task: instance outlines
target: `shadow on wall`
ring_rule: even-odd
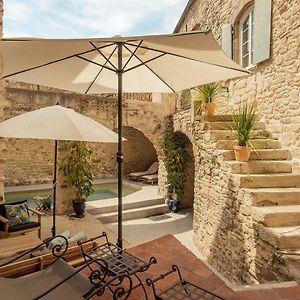
[[[151,141],[140,131],[132,127],[124,126],[123,129],[123,137],[127,139],[123,144],[124,159],[123,166],[123,173],[127,174],[131,172],[143,171],[148,169],[152,164],[153,162],[158,161],[157,153]]]
[[[181,206],[183,208],[191,208],[193,207],[194,199],[194,191],[195,171],[195,162],[193,150],[193,146],[188,136],[181,132],[177,131],[176,130],[176,135],[178,135],[185,141],[186,145],[185,147],[189,155],[189,161],[185,171],[184,195],[184,200]]]

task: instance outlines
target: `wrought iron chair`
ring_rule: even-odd
[[[170,270],[152,279],[147,279],[146,282],[148,286],[152,287],[153,292],[156,300],[168,300],[166,299],[175,300],[183,300],[187,299],[202,300],[226,300],[219,296],[185,280],[182,277],[179,268],[174,264]],[[155,283],[160,280],[173,273],[177,272],[179,279],[171,285],[164,289],[158,293],[157,292],[155,287]]]
[[[107,235],[104,231],[101,235],[91,240],[102,238],[104,239],[104,243],[100,243],[97,247],[86,252],[82,250],[83,255],[87,263],[88,262],[94,259],[102,259],[106,264],[108,277],[109,276],[116,278],[121,278],[125,276],[125,275],[129,277],[132,276],[137,279],[137,284],[133,285],[130,289],[134,289],[138,287],[142,288],[146,299],[148,299],[147,295],[146,290],[142,281],[139,277],[139,273],[146,271],[151,265],[157,262],[155,257],[151,257],[148,262],[142,260],[113,244],[108,241]],[[132,290],[128,290],[129,293]]]
[[[45,241],[39,246],[7,261],[0,266],[8,265],[19,260],[38,248],[43,245],[48,245],[54,239],[58,238],[63,239],[63,243],[54,245],[52,253],[55,258],[52,264],[45,269],[27,276],[18,278],[0,278],[0,284],[1,294],[4,295],[6,300],[10,300],[21,299],[26,300],[45,299],[49,300],[61,298],[70,299],[79,299],[77,298],[89,299],[95,296],[102,296],[107,291],[112,295],[112,299],[127,299],[131,293],[133,285],[130,276],[126,274],[117,275],[113,277],[108,270],[107,262],[100,258],[91,259],[79,268],[75,269],[62,259],[68,248],[68,240],[63,236],[56,236]],[[84,276],[81,272],[86,268],[90,269],[89,276]]]

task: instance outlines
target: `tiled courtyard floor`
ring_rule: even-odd
[[[283,288],[277,288],[242,291],[237,292],[232,290],[199,259],[190,251],[179,242],[176,238],[171,235],[167,235],[146,243],[128,249],[129,252],[143,259],[148,260],[151,256],[155,256],[158,262],[156,265],[152,265],[147,271],[142,274],[143,281],[144,279],[153,277],[171,268],[172,264],[176,264],[180,267],[183,277],[187,280],[228,300],[300,300],[300,285]],[[140,287],[132,292],[129,299],[134,300],[139,300],[144,299]],[[148,289],[149,299],[153,299],[152,293],[150,289]],[[160,285],[160,289],[167,286]]]

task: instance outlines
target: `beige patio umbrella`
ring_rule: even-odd
[[[160,35],[129,37],[121,37],[86,39],[72,39],[68,40],[21,38],[4,39],[0,45],[0,49],[3,59],[3,78],[15,80],[69,90],[86,94],[118,92],[118,132],[119,136],[117,157],[118,167],[118,244],[122,247],[122,163],[123,159],[121,138],[122,134],[122,92],[129,92],[141,93],[146,92],[171,93],[192,87],[200,84],[240,77],[249,73],[226,56],[215,41],[210,31],[196,31],[192,32],[167,35]]]
[[[67,108],[57,105],[47,107],[25,113],[14,117],[0,123],[0,137],[9,138],[42,139],[55,140],[54,170],[53,187],[53,214],[52,235],[55,236],[56,232],[56,226],[55,222],[56,214],[56,193],[57,141],[60,140],[71,140],[93,142],[114,143],[118,143],[118,135],[114,132],[103,125],[87,117],[76,112],[72,109]]]

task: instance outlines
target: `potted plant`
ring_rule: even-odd
[[[196,103],[199,102],[203,104],[201,105],[197,105],[197,109],[196,113],[200,113],[202,109],[206,115],[210,116],[214,115],[216,108],[216,104],[214,101],[220,93],[221,89],[221,85],[219,83],[213,82],[215,83],[210,83],[200,86],[193,88],[189,91],[190,97],[192,102]]]
[[[60,163],[59,169],[63,171],[67,179],[67,181],[74,190],[76,194],[75,199],[71,202],[73,202],[73,207],[76,217],[84,217],[85,208],[86,204],[86,200],[89,195],[94,192],[92,184],[93,177],[92,168],[93,163],[92,154],[92,148],[84,142],[80,141],[69,141],[64,143],[64,148],[66,151],[66,155]]]
[[[237,161],[247,162],[249,159],[252,148],[250,143],[250,139],[253,138],[253,130],[258,119],[256,112],[256,108],[253,103],[250,105],[246,102],[239,108],[237,112],[233,113],[233,120],[235,127],[236,137],[238,144],[237,146],[234,146],[235,157]]]
[[[186,142],[185,138],[181,135],[175,133],[167,138],[165,142],[165,164],[167,173],[168,195],[168,205],[171,212],[177,212],[179,208],[179,203],[183,200],[184,196],[184,190],[185,172],[189,159],[189,155],[186,149]]]

